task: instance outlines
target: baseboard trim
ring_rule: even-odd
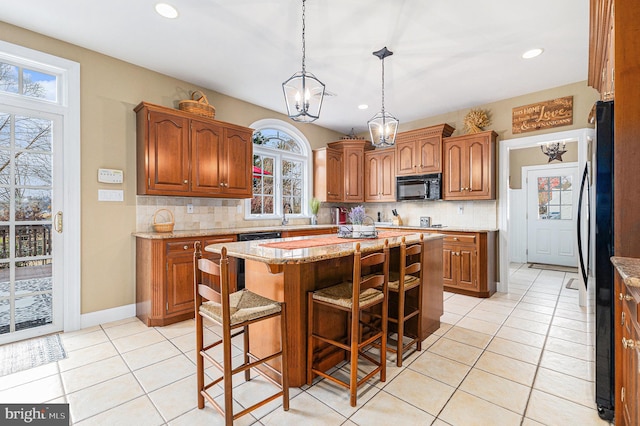
[[[133,317],[136,315],[136,304],[131,304],[118,307],[89,313],[81,315],[81,329],[110,322]]]

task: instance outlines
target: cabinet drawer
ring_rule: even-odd
[[[442,241],[445,243],[453,243],[476,244],[476,235],[460,234],[446,234]]]
[[[172,242],[167,242],[166,246],[168,254],[187,253],[193,253],[195,240],[190,241]]]
[[[623,284],[621,294],[620,292],[619,297],[623,302],[626,307],[630,315],[630,317],[633,321],[640,322],[640,318],[638,315],[638,305],[639,303],[638,292],[632,289]]]
[[[203,241],[203,248],[207,246],[207,245],[221,243],[233,242],[237,241],[237,239],[235,235],[225,235],[221,236],[212,237],[204,238]]]

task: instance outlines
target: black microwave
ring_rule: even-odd
[[[400,176],[396,178],[396,197],[397,201],[416,200],[438,200],[442,198],[441,185],[442,176],[441,172],[436,174],[430,174],[411,176]]]

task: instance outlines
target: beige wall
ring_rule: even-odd
[[[85,49],[0,22],[0,39],[9,42],[78,62],[81,67],[81,217],[82,249],[81,270],[82,314],[135,303],[135,245],[131,233],[136,230],[136,136],[134,107],[142,100],[167,106],[177,106],[177,100],[188,98],[188,92],[199,88],[191,84]],[[210,91],[205,91],[209,100],[216,108],[216,119],[246,126],[262,118],[276,118],[288,120],[284,115]],[[343,135],[314,125],[297,125],[314,147],[319,147]],[[97,169],[103,167],[124,170],[124,185],[106,185],[97,183]],[[124,189],[125,199],[123,203],[97,202],[97,190],[108,189]]]
[[[549,163],[548,158],[541,150],[538,146],[526,148],[510,150],[509,161],[510,170],[509,183],[510,189],[522,189],[522,167],[538,165],[544,165]],[[578,146],[577,142],[568,142],[565,147],[566,153],[562,155],[562,161],[565,163],[578,161]],[[559,160],[553,160],[552,164],[560,164]]]
[[[488,111],[491,123],[485,130],[494,130],[498,135],[498,140],[503,140],[584,128],[593,126],[588,123],[588,116],[595,102],[598,98],[598,94],[594,89],[587,86],[586,81],[571,84],[486,104],[474,106],[473,109],[483,109]],[[573,125],[513,135],[512,130],[512,108],[553,99],[570,95],[574,96]],[[471,108],[469,108],[406,123],[403,123],[401,116],[399,131],[406,131],[443,123],[447,123],[456,129],[452,136],[464,134],[464,118]]]

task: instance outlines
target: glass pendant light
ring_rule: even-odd
[[[306,49],[305,42],[305,0],[302,1],[302,70],[296,73],[282,84],[286,103],[288,116],[293,120],[298,122],[309,123],[314,121],[319,118],[320,112],[325,91],[325,85],[316,78],[313,74],[306,71],[305,62]]]
[[[389,51],[386,46],[372,54],[376,56],[382,61],[382,107],[381,112],[378,113],[368,121],[368,125],[372,144],[376,147],[380,147],[382,148],[394,145],[399,121],[392,115],[385,111],[384,102],[384,59],[394,53]]]

